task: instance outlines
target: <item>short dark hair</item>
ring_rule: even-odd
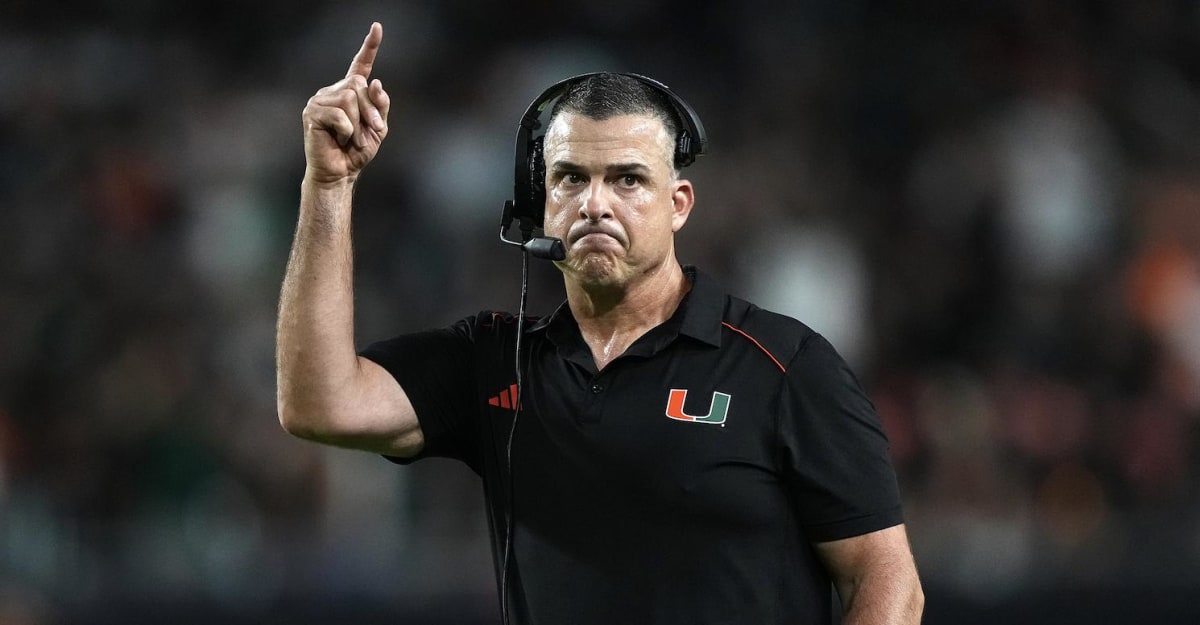
[[[617,73],[599,73],[587,77],[571,85],[552,107],[548,125],[563,111],[580,114],[595,120],[604,120],[620,115],[650,115],[661,120],[670,137],[673,151],[681,126],[674,108],[667,96],[653,87],[635,78]]]

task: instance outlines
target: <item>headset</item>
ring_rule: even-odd
[[[554,261],[565,260],[565,247],[560,239],[534,235],[534,229],[542,229],[546,198],[543,148],[544,134],[535,137],[534,133],[543,126],[540,118],[546,108],[578,83],[600,73],[586,73],[562,80],[549,87],[531,103],[520,120],[515,141],[514,196],[504,204],[499,238],[501,242],[521,248],[523,252],[521,291],[516,323],[515,354],[516,395],[513,402],[514,413],[507,439],[505,465],[507,472],[505,535],[502,558],[499,596],[503,625],[509,625],[508,600],[508,581],[513,534],[512,465],[512,451],[517,422],[521,410],[523,389],[522,343],[528,288],[529,256]],[[663,95],[673,108],[678,128],[674,151],[674,166],[680,168],[690,165],[707,150],[707,138],[702,123],[692,108],[662,83],[642,75],[626,73],[621,75],[634,79]],[[521,241],[505,238],[514,220],[520,223]]]
[[[574,76],[560,81],[549,87],[531,103],[521,118],[515,139],[514,190],[513,199],[505,201],[501,223],[500,240],[507,244],[516,245],[536,257],[551,260],[564,260],[565,250],[560,240],[547,237],[533,237],[534,228],[542,228],[545,202],[545,165],[543,153],[544,135],[534,136],[535,132],[542,127],[541,116],[547,107],[577,84],[601,73],[594,72]],[[674,152],[674,165],[678,168],[687,167],[707,151],[707,138],[703,125],[692,107],[670,90],[667,85],[646,76],[630,73],[617,74],[634,79],[664,96],[673,109],[678,126]],[[515,219],[519,221],[522,238],[520,242],[507,239],[506,234]]]

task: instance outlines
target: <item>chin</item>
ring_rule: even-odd
[[[582,284],[590,286],[616,286],[624,282],[624,276],[618,265],[610,257],[593,254],[588,254],[582,258],[568,259],[564,270]]]

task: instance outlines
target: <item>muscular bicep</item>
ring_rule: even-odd
[[[401,457],[412,457],[423,448],[424,438],[412,404],[403,388],[387,370],[366,358],[355,357],[356,361],[345,375],[335,378],[329,375],[305,380],[280,376],[279,410],[280,422],[290,434],[316,442]]]
[[[915,601],[919,618],[921,600],[920,585],[905,528],[902,524],[861,535],[839,540],[813,543],[816,551],[828,570],[846,612],[856,611],[884,614],[910,614]],[[906,620],[882,619],[868,622],[910,622]]]

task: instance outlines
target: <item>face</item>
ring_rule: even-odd
[[[568,278],[585,285],[620,287],[674,259],[673,236],[686,222],[694,200],[691,182],[677,179],[673,170],[673,141],[661,121],[651,115],[624,115],[598,121],[579,114],[564,112],[555,117],[547,131],[545,142],[546,183],[545,234],[562,239],[567,250],[566,260],[556,263]]]

